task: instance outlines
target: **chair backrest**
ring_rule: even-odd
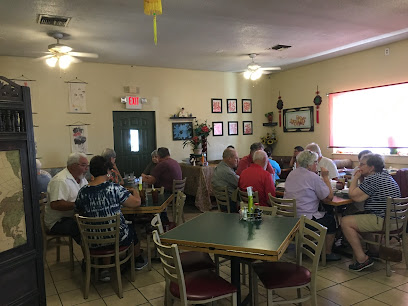
[[[277,198],[268,193],[270,205],[273,207],[277,207],[277,215],[280,216],[293,217],[297,217],[296,203],[296,199],[287,199]]]
[[[153,232],[153,240],[156,246],[158,253],[160,257],[166,281],[166,293],[169,288],[171,282],[177,283],[179,287],[180,295],[181,305],[187,305],[186,289],[183,271],[179,254],[178,246],[175,244],[168,246],[162,245],[158,233],[155,229]]]
[[[151,226],[157,230],[161,236],[164,232],[164,230],[162,222],[160,216],[157,212],[151,221]]]
[[[81,236],[81,240],[84,246],[85,246],[84,250],[87,256],[89,256],[89,248],[101,247],[106,246],[114,246],[117,257],[119,253],[120,220],[120,214],[112,216],[106,217],[85,217],[77,214],[75,215],[80,232]]]
[[[175,220],[176,226],[179,226],[183,221],[183,216],[184,206],[186,198],[186,196],[182,191],[178,191],[176,198],[175,206],[176,212],[176,216],[175,214],[176,219]]]
[[[312,281],[314,281],[317,274],[317,270],[320,257],[324,243],[327,231],[327,228],[314,221],[302,216],[300,220],[299,232],[299,236],[297,242],[296,252],[297,264],[302,266],[302,254],[306,255],[313,261],[313,265],[311,269]]]
[[[275,216],[277,215],[277,209],[279,209],[275,206],[271,207],[265,206],[261,206],[260,208],[263,212],[264,215],[268,215]]]
[[[395,198],[387,197],[387,204],[385,216],[385,237],[389,237],[391,230],[396,229],[398,233],[402,232],[405,233],[407,228],[408,202],[408,197],[404,198]],[[395,224],[399,225],[397,230],[396,226],[394,229],[391,225]]]
[[[180,191],[184,192],[185,185],[186,181],[186,176],[184,179],[180,180],[173,180],[173,189],[172,187],[173,194],[175,194],[176,195],[178,191]]]
[[[248,203],[248,193],[246,191],[242,191],[240,188],[239,191],[240,200],[245,203]],[[259,192],[255,191],[253,193],[253,199],[254,203],[259,203],[259,198],[258,193]]]
[[[213,186],[213,192],[216,199],[217,204],[218,208],[218,211],[222,211],[221,207],[224,206],[226,207],[228,213],[230,213],[231,212],[227,186],[217,187]]]

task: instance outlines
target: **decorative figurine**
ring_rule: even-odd
[[[187,117],[187,113],[186,115],[185,110],[183,106],[178,114],[178,117]]]

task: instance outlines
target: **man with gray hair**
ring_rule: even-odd
[[[238,164],[238,168],[235,172],[239,175],[241,175],[242,171],[248,168],[253,162],[253,156],[254,152],[260,150],[264,150],[264,147],[262,143],[258,142],[257,143],[253,143],[250,147],[250,154],[246,156],[245,156],[240,160]],[[275,175],[275,171],[269,163],[267,165],[266,172],[267,170],[270,174]]]
[[[334,162],[330,159],[323,156],[322,155],[321,150],[318,144],[314,143],[311,143],[307,145],[305,149],[317,153],[318,157],[318,163],[317,168],[318,172],[320,172],[322,167],[327,169],[329,172],[329,179],[335,179],[339,176],[338,172],[337,167]]]
[[[237,167],[238,161],[239,160],[238,155],[235,149],[231,148],[226,148],[223,153],[223,159],[217,166],[214,170],[211,182],[213,187],[222,187],[226,186],[228,190],[228,194],[230,199],[230,204],[231,212],[237,212],[236,201],[232,201],[231,195],[237,190],[238,184],[239,176],[235,173],[233,169]]]
[[[44,223],[51,234],[71,235],[74,240],[80,245],[80,233],[76,222],[74,218],[74,213],[75,201],[78,193],[81,188],[88,183],[84,176],[88,169],[89,165],[86,155],[82,153],[73,153],[69,155],[67,162],[67,167],[52,178],[48,186],[48,194],[49,200],[45,207]]]
[[[254,191],[258,191],[259,201],[260,206],[268,206],[268,193],[271,193],[272,196],[275,196],[275,188],[271,174],[265,170],[268,164],[270,166],[266,152],[262,150],[258,150],[253,153],[253,162],[247,169],[243,170],[240,176],[238,184],[239,188],[245,192],[247,187],[252,186]]]

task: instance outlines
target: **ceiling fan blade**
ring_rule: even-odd
[[[264,70],[281,70],[281,67],[262,67],[259,69]]]
[[[50,54],[48,55],[47,55],[40,57],[34,59],[34,61],[39,61],[44,60],[53,56],[54,55]]]
[[[72,56],[84,57],[93,58],[97,58],[99,57],[98,54],[93,53],[77,52],[70,52],[68,53]]]
[[[71,55],[70,54],[71,60],[72,63],[76,63],[83,62],[81,60]]]

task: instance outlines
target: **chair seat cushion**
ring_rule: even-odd
[[[200,271],[192,272],[184,274],[186,290],[187,299],[193,301],[205,300],[211,298],[233,293],[238,290],[231,284],[215,273],[211,271],[207,270],[202,270]],[[170,291],[173,296],[180,298],[179,287],[177,283],[171,282],[170,287]]]
[[[293,263],[285,262],[269,262],[267,263],[257,263],[252,266],[254,270],[265,287],[265,288],[270,289],[286,288],[290,287],[301,286],[310,283],[311,279],[311,275],[310,271],[306,268]]]
[[[180,257],[184,273],[192,272],[201,270],[210,269],[215,269],[216,265],[215,264],[211,258],[208,253],[199,252],[193,251],[190,251],[186,252],[180,253]]]
[[[92,249],[91,247],[90,252],[90,254],[93,255],[103,255],[114,254],[115,250],[113,246],[111,247],[104,247]],[[125,250],[129,248],[129,245],[125,246],[119,246],[119,252],[125,251]]]

